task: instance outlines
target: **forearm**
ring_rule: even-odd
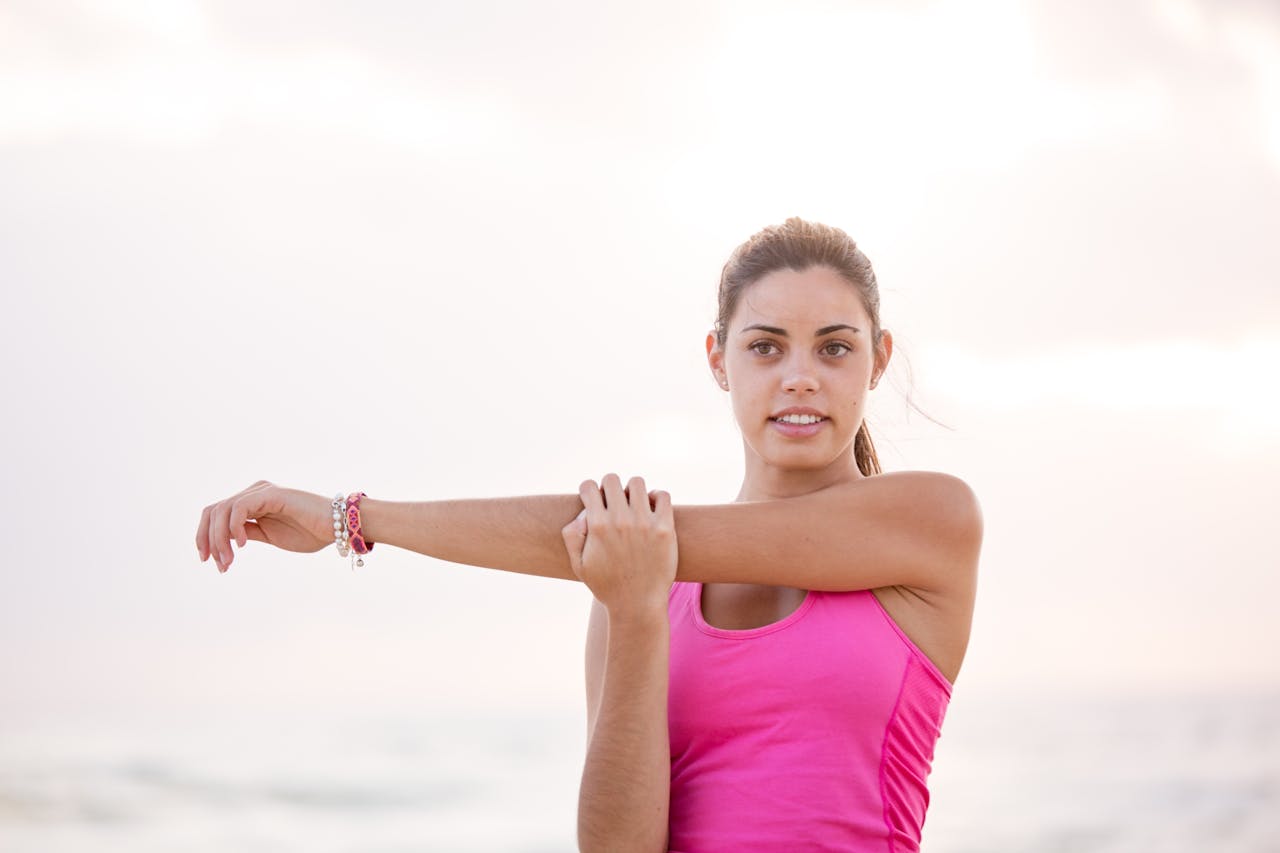
[[[667,710],[669,651],[669,629],[666,611],[651,610],[627,617],[611,614],[601,702],[588,747],[579,795],[578,840],[582,853],[597,851],[665,851],[668,831],[670,786],[670,747]]]
[[[366,540],[399,547],[449,562],[575,581],[561,531],[584,508],[581,498],[576,494],[564,494],[406,502],[366,499],[361,500],[361,522]]]

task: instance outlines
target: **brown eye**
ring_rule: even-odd
[[[841,342],[832,342],[823,348],[828,350],[832,347],[843,347],[847,351],[852,351],[852,347],[848,345]]]
[[[769,353],[760,352],[759,347],[774,347],[773,342],[764,341],[760,341],[751,345],[750,349],[757,352],[762,355],[768,355]]]

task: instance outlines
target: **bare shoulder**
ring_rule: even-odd
[[[923,470],[893,471],[856,481],[891,493],[890,499],[903,499],[915,506],[932,521],[945,525],[948,531],[963,539],[981,538],[983,523],[981,505],[975,492],[965,480],[950,473]]]
[[[976,492],[964,479],[946,472],[922,470],[908,470],[883,473],[847,484],[851,490],[861,489],[866,500],[890,511],[909,526],[915,538],[929,540],[932,567],[928,572],[928,582],[919,585],[919,592],[950,592],[969,599],[975,581],[984,532],[983,512]]]
[[[976,494],[967,482],[958,476],[944,472],[924,470],[889,471],[853,482],[857,485],[868,484],[887,487],[912,493],[939,506],[951,506],[963,512],[979,512],[979,504]]]

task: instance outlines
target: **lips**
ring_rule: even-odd
[[[775,419],[789,415],[806,415],[826,418],[825,413],[810,407],[788,407],[770,416],[770,419]]]
[[[785,436],[795,438],[809,437],[817,434],[822,431],[828,419],[824,418],[805,424],[795,424],[774,418],[769,419],[774,425],[776,431]]]

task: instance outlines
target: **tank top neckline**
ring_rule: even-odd
[[[798,607],[781,619],[764,625],[746,629],[726,629],[711,625],[705,620],[702,609],[702,595],[703,583],[698,581],[691,582],[692,594],[691,607],[695,626],[704,633],[713,636],[732,639],[746,639],[766,635],[787,627],[800,619],[811,610],[816,599],[817,591],[808,589],[804,598]]]
[[[790,626],[798,621],[812,610],[820,591],[810,589],[801,603],[796,609],[780,620],[750,629],[725,629],[710,625],[703,616],[701,600],[703,583],[691,580],[688,584],[691,591],[690,607],[693,623],[703,634],[726,639],[748,639],[767,635]],[[870,598],[888,626],[896,633],[923,667],[931,673],[936,680],[940,682],[949,697],[953,691],[955,685],[942,673],[940,669],[899,626],[871,589],[857,590]]]

